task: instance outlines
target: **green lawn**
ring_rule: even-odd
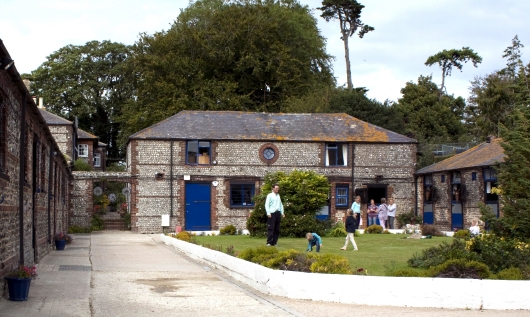
[[[351,268],[363,268],[368,270],[368,275],[383,275],[391,268],[402,268],[407,267],[407,261],[414,253],[430,247],[439,245],[444,241],[451,242],[452,237],[434,237],[431,239],[404,239],[410,235],[394,234],[364,234],[354,238],[360,251],[354,251],[350,243],[347,251],[340,250],[344,243],[345,238],[339,237],[326,237],[322,238],[323,242],[321,253],[332,253],[341,255],[348,258]],[[233,246],[236,253],[248,248],[253,248],[265,245],[267,239],[238,235],[235,236],[224,235],[220,236],[197,236],[196,240],[198,244],[214,246],[221,246],[224,252],[228,246]],[[307,240],[300,238],[280,238],[278,242],[278,250],[297,249],[295,250],[305,251],[307,247]]]

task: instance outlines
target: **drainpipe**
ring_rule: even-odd
[[[414,198],[415,204],[415,216],[418,216],[418,177],[416,174],[415,179],[415,200]]]
[[[174,217],[173,216],[173,148],[174,140],[170,140],[170,218]]]
[[[23,95],[21,114],[20,139],[19,174],[19,242],[20,244],[19,249],[20,255],[19,264],[24,266],[24,199],[24,177],[25,173],[26,147],[25,133],[26,134],[25,118],[27,102],[27,92]]]
[[[48,191],[47,189],[48,197],[48,204],[47,208],[48,216],[48,243],[51,244],[51,203],[52,175],[52,166],[53,150],[50,146],[49,165],[49,171],[48,176],[49,174],[48,181]]]
[[[354,184],[355,179],[354,175],[355,161],[355,144],[352,143],[352,169],[351,173],[352,191],[352,196],[354,199],[355,195],[355,182]]]

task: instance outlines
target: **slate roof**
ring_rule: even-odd
[[[98,137],[92,134],[78,128],[77,130],[78,132],[78,139],[98,139]]]
[[[182,111],[171,117],[136,133],[128,139],[184,139],[233,140],[279,141],[348,142],[384,143],[417,143],[417,141],[399,134],[368,123],[343,113],[293,114],[289,113],[264,113],[225,111]]]
[[[59,116],[47,111],[47,110],[40,108],[39,109],[41,114],[45,120],[48,125],[70,125],[73,123],[72,122]]]
[[[485,166],[491,166],[504,161],[504,151],[501,145],[502,139],[498,138],[499,139],[493,139],[490,143],[486,142],[480,144],[466,151],[439,162],[423,168],[417,171],[416,174],[428,174],[443,171],[464,169],[468,168]]]

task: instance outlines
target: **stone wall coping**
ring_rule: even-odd
[[[471,279],[436,278],[402,277],[368,276],[309,273],[275,270],[216,251],[161,234],[161,241],[185,253],[192,258],[210,265],[237,280],[265,294],[297,299],[364,305],[381,306],[442,308],[453,309],[469,309],[526,310],[530,309],[530,302],[526,299],[530,291],[530,281],[483,280]]]
[[[72,173],[75,179],[76,178],[92,178],[111,177],[132,177],[136,176],[128,172],[114,172],[88,171],[73,171]]]

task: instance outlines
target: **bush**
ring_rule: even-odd
[[[375,224],[368,227],[364,230],[364,233],[373,234],[379,234],[383,232],[383,227],[379,225],[375,225]]]
[[[476,261],[469,261],[465,259],[451,259],[439,265],[430,268],[427,273],[428,275],[433,277],[450,278],[461,278],[484,279],[490,277],[491,273],[487,265],[483,263]]]
[[[74,170],[77,171],[92,171],[92,166],[83,160],[83,159],[80,158],[74,161]]]
[[[381,233],[386,234],[391,234],[389,230],[386,229]]]
[[[478,260],[486,264],[492,272],[497,273],[505,269],[512,267],[524,268],[530,266],[530,244],[522,242],[518,240],[507,238],[500,238],[495,235],[492,234],[488,235],[480,235],[469,240],[469,250],[477,254],[478,256]]]
[[[311,264],[310,268],[311,272],[316,273],[341,274],[351,274],[351,271],[348,260],[345,257],[329,253],[320,255],[316,255],[316,260]]]
[[[92,232],[92,228],[90,227],[83,227],[75,225],[73,225],[69,227],[68,232],[69,234],[80,233],[90,233]]]
[[[418,215],[419,216],[414,215],[413,209],[409,212],[401,213],[396,215],[396,220],[398,221],[399,227],[399,228],[403,228],[406,224],[421,224],[422,222],[422,217]]]
[[[500,271],[497,275],[497,279],[502,280],[523,280],[523,274],[521,269],[519,268],[511,267]]]
[[[432,266],[439,265],[451,259],[459,259],[476,260],[477,256],[466,249],[466,242],[455,238],[450,245],[445,241],[438,246],[429,248],[422,251],[421,254],[415,253],[407,262],[409,266],[416,268],[422,268],[426,269]]]
[[[425,271],[416,270],[411,268],[401,268],[403,269],[398,269],[391,271],[387,273],[388,276],[403,277],[426,277],[427,275]]]
[[[127,228],[131,228],[131,215],[130,213],[126,213],[123,218],[123,220]]]
[[[191,242],[192,238],[192,236],[189,232],[185,231],[181,231],[180,233],[179,231],[175,237],[180,240],[188,242]]]
[[[329,221],[320,221],[313,215],[295,215],[289,214],[284,218],[282,218],[280,228],[280,237],[304,237],[307,232],[315,232],[322,236],[325,236],[325,232],[331,227]],[[253,211],[247,221],[247,228],[249,231],[251,236],[258,237],[267,237],[267,217],[265,211],[264,213]]]
[[[421,231],[423,236],[428,236],[426,235],[435,236],[443,236],[442,232],[434,225],[430,224],[423,224],[421,227]]]
[[[249,248],[244,250],[239,253],[238,258],[239,258],[255,263],[260,264],[274,257],[278,252],[277,248],[273,247],[262,246],[257,248]]]
[[[92,216],[91,223],[91,229],[92,231],[96,231],[103,230],[104,228],[104,222],[102,218],[95,214]]]
[[[235,226],[230,224],[221,229],[220,232],[221,235],[235,235],[237,232],[237,230]]]
[[[304,272],[311,272],[310,267],[315,261],[315,257],[314,255],[292,249],[284,251],[278,252],[274,257],[262,263],[263,266],[275,269]]]
[[[462,230],[455,231],[453,237],[455,238],[464,239],[468,239],[472,236],[470,236],[470,231],[466,229]]]
[[[325,236],[330,237],[345,237],[347,234],[346,230],[342,228],[337,228],[333,229]]]

